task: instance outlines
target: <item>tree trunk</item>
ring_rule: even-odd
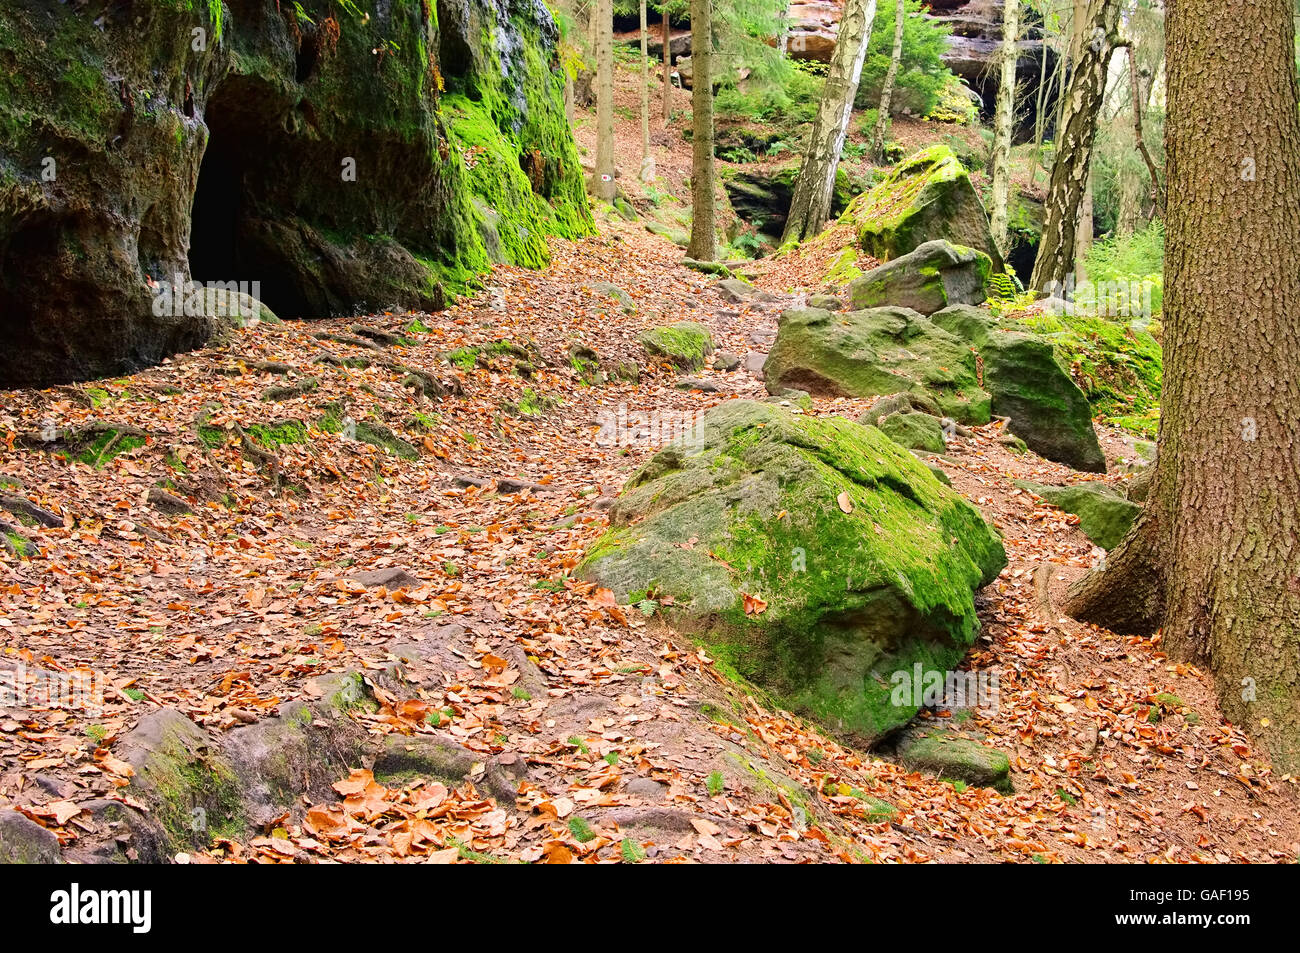
[[[901,60],[903,45],[903,36],[906,13],[904,0],[898,0],[895,13],[895,29],[890,63],[883,84],[873,144],[873,154],[877,161],[883,161],[886,142],[886,135],[890,120],[890,113],[893,88]],[[1008,4],[1014,5],[1018,0],[1008,0]]]
[[[1177,0],[1167,9],[1167,204],[1162,417],[1155,474],[1145,511],[1102,572],[1076,584],[1066,610],[1079,617],[1143,635],[1163,626],[1162,648],[1174,657],[1210,667],[1225,717],[1260,736],[1279,770],[1300,770],[1300,437],[1300,157],[1299,116],[1291,0]],[[1144,612],[1120,609],[1133,588],[1148,594],[1155,579],[1160,593]]]
[[[691,181],[693,214],[691,232],[687,253],[691,257],[703,261],[713,261],[717,259],[716,217],[714,187],[714,153],[712,59],[712,0],[691,0],[692,61],[694,70],[692,86],[693,156]]]
[[[1080,52],[1069,84],[1064,124],[1056,136],[1056,152],[1049,189],[1043,233],[1031,281],[1032,288],[1043,290],[1064,288],[1073,264],[1080,209],[1088,185],[1098,112],[1104,98],[1110,58],[1119,41],[1116,30],[1120,9],[1119,0],[1094,0],[1084,34],[1088,41],[1080,44]]]
[[[647,13],[647,0],[640,0],[641,89],[641,140],[642,154],[640,170],[640,181],[649,183],[655,179],[655,163],[650,151],[649,129],[650,125],[648,36]]]
[[[782,243],[796,242],[816,235],[829,218],[835,178],[866,54],[877,0],[847,0],[840,23],[836,44],[819,108],[810,134],[808,147],[796,184]]]
[[[1154,215],[1160,215],[1163,207],[1163,198],[1158,170],[1145,143],[1143,127],[1143,114],[1147,93],[1142,84],[1134,49],[1131,47],[1127,50],[1130,69],[1130,81],[1132,89],[1132,106],[1134,125],[1135,144],[1147,167],[1151,182],[1150,202]]]
[[[671,119],[671,93],[672,89],[671,70],[671,52],[670,48],[671,34],[670,16],[666,4],[662,12],[663,72],[662,107],[661,123],[666,129]]]
[[[994,243],[1000,255],[1005,258],[1009,251],[1008,212],[1010,185],[1010,158],[1015,107],[1017,52],[1017,42],[1019,34],[1019,0],[1005,0],[1000,71],[994,125],[994,140],[992,156],[992,190],[990,224]]]
[[[596,14],[597,100],[597,152],[593,191],[597,198],[606,202],[612,202],[616,195],[614,147],[613,60],[612,35],[612,0],[597,0]]]

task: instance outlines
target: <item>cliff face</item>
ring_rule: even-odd
[[[545,262],[547,234],[580,235],[591,228],[578,159],[564,118],[554,22],[540,0],[300,0],[121,0],[73,5],[51,0],[10,0],[0,10],[0,326],[7,346],[0,353],[0,385],[41,384],[124,372],[202,343],[230,316],[218,300],[172,286],[192,281],[244,287],[283,317],[335,315],[387,308],[436,308],[496,259],[534,266]]]

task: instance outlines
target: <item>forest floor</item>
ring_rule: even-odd
[[[0,521],[16,525],[36,549],[20,559],[0,544],[0,690],[26,687],[17,704],[0,694],[0,808],[13,807],[54,832],[72,859],[126,833],[93,808],[107,799],[137,805],[124,749],[141,718],[171,708],[221,740],[273,719],[287,701],[318,697],[326,673],[364,672],[372,702],[345,715],[374,738],[442,741],[479,759],[457,779],[379,774],[366,758],[322,796],[187,857],[191,862],[540,860],[787,861],[1283,862],[1300,858],[1300,796],[1296,779],[1277,775],[1239,727],[1223,723],[1207,674],[1163,656],[1158,640],[1127,638],[1059,617],[1051,597],[1100,557],[1071,517],[1016,488],[1015,478],[1057,483],[1094,478],[1001,445],[996,424],[953,439],[938,465],[1003,534],[1009,565],[979,599],[983,631],[967,666],[999,677],[995,708],[921,713],[1010,756],[1013,795],[950,783],[907,770],[882,752],[858,751],[726,679],[688,637],[570,576],[628,475],[683,421],[728,398],[767,396],[757,372],[782,309],[811,291],[820,266],[791,255],[755,266],[757,283],[782,300],[745,306],[726,303],[707,277],[681,266],[682,250],[635,223],[602,212],[598,237],[557,243],[546,271],[496,267],[483,294],[440,313],[256,325],[127,378],[0,396]],[[681,135],[689,92],[674,90],[674,125],[654,135],[659,181],[639,186],[639,100],[623,82],[616,114],[623,184],[639,212],[684,223],[691,148]],[[684,391],[677,370],[649,362],[636,339],[642,328],[685,319],[709,325],[718,349],[741,358],[734,372],[704,368]],[[638,362],[640,382],[588,382],[569,356],[577,346],[595,350],[603,368]],[[39,701],[44,684],[82,675],[104,690],[91,706]],[[1127,434],[1098,426],[1114,485],[1136,452]],[[816,399],[812,413],[857,416],[870,400]],[[925,144],[925,124],[898,122],[895,136]],[[590,151],[594,121],[581,114],[575,135]],[[638,413],[652,425],[644,436],[619,425]],[[54,526],[31,525],[23,500]]]
[[[1041,565],[1057,589],[1099,557],[1070,517],[1015,488],[1015,477],[1056,483],[1091,478],[998,444],[996,424],[953,439],[940,466],[1004,536],[1010,565],[981,597],[982,635],[967,663],[1000,679],[995,709],[924,714],[1009,754],[1014,794],[957,785],[909,771],[882,754],[855,750],[728,682],[692,640],[568,575],[606,525],[609,501],[658,440],[602,440],[601,428],[624,411],[679,421],[731,397],[766,395],[744,359],[768,350],[783,302],[731,306],[663,240],[615,218],[593,239],[556,243],[553,265],[543,272],[497,267],[484,294],[438,314],[254,325],[213,346],[119,380],[3,395],[0,470],[8,491],[59,517],[62,525],[21,528],[40,552],[20,560],[0,549],[0,665],[10,672],[94,672],[109,681],[101,707],[23,704],[0,709],[0,800],[56,832],[68,853],[113,832],[82,806],[97,799],[132,799],[121,743],[141,717],[165,707],[180,711],[218,738],[270,717],[285,700],[310,696],[323,672],[372,674],[376,704],[349,714],[370,734],[441,737],[518,773],[513,799],[479,784],[482,763],[456,784],[416,777],[378,778],[362,763],[329,796],[189,860],[634,860],[917,861],[1292,861],[1300,852],[1297,781],[1276,775],[1239,728],[1223,723],[1206,673],[1164,657],[1157,640],[1125,638],[1057,616],[1034,579]],[[689,318],[711,326],[718,348],[743,358],[737,371],[705,369],[687,391],[672,367],[649,364],[635,339],[641,328]],[[140,439],[56,453],[24,447],[19,435],[95,422],[138,427]],[[641,382],[586,384],[567,357],[575,344],[593,348],[607,369],[622,360],[641,363]],[[491,348],[457,366],[441,359],[447,351],[506,340],[530,355],[531,378],[510,371],[517,357]],[[409,460],[365,442],[382,425],[418,450]],[[413,368],[460,392],[439,398],[402,385]],[[1134,455],[1126,435],[1102,429],[1102,443],[1113,465]],[[869,401],[818,399],[813,413],[855,416]],[[169,516],[150,493],[164,483],[193,510]],[[592,284],[613,282],[632,300],[627,308]],[[401,682],[377,677],[403,659]],[[364,574],[400,569],[385,585]]]

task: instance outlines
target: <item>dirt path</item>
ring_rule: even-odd
[[[1150,640],[1127,639],[1056,618],[1035,590],[1036,567],[1067,578],[1097,558],[1070,518],[1015,489],[1012,477],[1065,482],[1068,470],[998,445],[994,427],[954,440],[942,468],[1005,534],[1010,566],[983,597],[984,634],[969,664],[999,674],[1000,706],[954,725],[1011,755],[1015,795],[961,789],[845,747],[790,716],[767,710],[723,679],[688,639],[566,576],[604,527],[607,504],[653,443],[604,439],[631,413],[674,424],[728,397],[766,395],[743,359],[768,347],[782,302],[744,307],[725,303],[704,276],[680,267],[680,251],[634,224],[608,223],[601,237],[561,247],[546,273],[500,267],[481,297],[441,314],[254,326],[218,346],[114,382],[5,394],[0,429],[15,436],[0,453],[0,473],[22,485],[7,490],[62,518],[63,526],[21,528],[41,552],[22,561],[0,549],[0,667],[27,680],[26,704],[0,705],[0,800],[55,831],[70,854],[118,833],[83,805],[131,795],[120,742],[146,713],[175,708],[218,737],[268,718],[288,699],[311,696],[322,672],[372,672],[378,705],[351,713],[369,734],[444,739],[480,756],[458,783],[361,771],[310,810],[226,841],[194,860],[384,859],[665,860],[1293,860],[1300,848],[1295,782],[1274,776],[1239,731],[1222,724],[1206,677],[1164,658]],[[649,364],[635,337],[644,326],[686,319],[705,321],[741,368],[693,375],[715,390],[679,390],[676,372]],[[91,422],[129,424],[148,436],[62,452],[23,448],[24,435],[73,432]],[[102,706],[39,704],[44,671],[105,677]],[[584,383],[578,346],[594,349],[604,370],[635,360],[641,382]],[[814,413],[856,415],[867,401],[823,400]],[[190,514],[167,514],[159,483],[191,506]],[[1111,459],[1132,453],[1117,433],[1102,438]],[[483,765],[510,767],[510,785],[490,784]],[[598,289],[612,282],[631,304]]]

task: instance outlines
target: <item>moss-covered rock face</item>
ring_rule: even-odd
[[[1006,563],[1001,541],[973,507],[939,483],[924,465],[877,431],[840,418],[811,418],[765,403],[734,399],[709,411],[689,436],[659,452],[633,475],[611,513],[611,530],[591,548],[579,573],[608,588],[623,602],[653,598],[671,604],[675,622],[702,636],[721,663],[774,693],[782,703],[822,719],[832,729],[867,744],[911,718],[917,708],[891,700],[890,673],[920,664],[926,669],[948,670],[960,659],[978,631],[972,591],[991,581]]]
[[[991,395],[993,414],[1010,418],[1008,429],[1025,440],[1027,445],[1042,456],[1082,471],[1105,472],[1106,462],[1093,427],[1091,408],[1083,393],[1057,362],[1050,344],[1034,336],[1012,332],[993,334],[979,350],[984,363],[984,385]]]
[[[939,419],[928,414],[913,412],[895,412],[887,415],[877,425],[882,432],[897,444],[908,449],[921,450],[932,453],[942,453],[946,448],[942,427]]]
[[[697,370],[703,366],[706,358],[714,349],[711,333],[704,325],[693,322],[679,322],[672,325],[648,328],[639,337],[639,341],[649,354],[667,361],[682,369]]]
[[[43,383],[123,372],[204,342],[220,322],[204,309],[156,308],[155,291],[181,281],[248,283],[247,290],[284,318],[336,315],[394,307],[436,308],[497,258],[527,266],[544,263],[547,234],[578,235],[591,228],[577,156],[564,116],[554,23],[543,4],[432,4],[426,0],[299,0],[155,0],[125,4],[94,0],[79,5],[16,0],[0,10],[0,316],[8,347],[0,358],[0,385]]]
[[[811,308],[789,310],[781,315],[777,336],[764,368],[768,390],[775,395],[787,389],[800,389],[818,395],[849,396],[891,395],[902,391],[920,391],[928,395],[944,414],[965,423],[986,424],[990,418],[989,396],[978,386],[974,353],[970,346],[910,309],[889,307],[838,314]]]
[[[900,163],[886,179],[851,202],[840,220],[852,224],[859,244],[864,251],[883,262],[910,252],[926,242],[943,238],[984,252],[1002,271],[1002,261],[993,244],[986,214],[965,168],[949,146],[938,144],[924,149]]]
[[[920,735],[904,746],[900,753],[904,763],[908,766],[946,780],[959,781],[969,785],[992,788],[1004,794],[1013,793],[1009,772],[1010,764],[1006,754],[973,741],[941,731],[930,731]]]
[[[985,289],[992,267],[990,259],[981,252],[941,240],[935,240],[924,244],[907,254],[864,274],[850,282],[848,292],[853,307],[858,309],[888,305],[907,307],[927,315],[951,305],[977,305],[986,299]]]
[[[1079,527],[1092,542],[1106,550],[1113,549],[1124,537],[1141,511],[1141,506],[1125,498],[1104,484],[1092,482],[1063,486],[1052,486],[1026,481],[1015,481],[1017,485],[1067,512],[1079,516]]]
[[[1153,438],[1157,432],[1163,367],[1161,346],[1153,332],[1159,327],[1143,320],[1117,319],[1062,310],[1058,312],[1042,312],[1021,317],[1014,326],[1040,335],[1053,346],[1059,363],[1068,369],[1098,415],[1109,422],[1133,433]]]

